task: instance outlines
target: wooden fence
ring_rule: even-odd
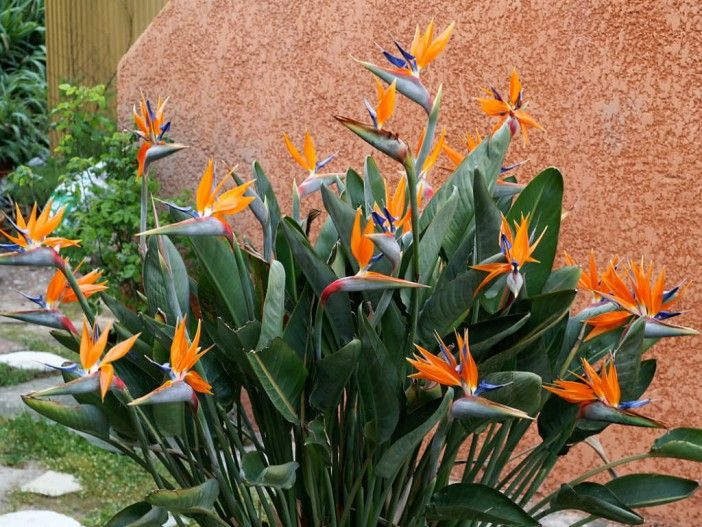
[[[64,82],[88,85],[103,84],[111,86],[116,76],[117,66],[123,55],[161,9],[168,0],[46,0],[46,26],[47,72],[49,108],[58,101],[58,85]]]

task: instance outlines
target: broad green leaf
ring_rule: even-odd
[[[552,167],[543,171],[532,180],[520,194],[514,203],[507,216],[508,223],[513,227],[514,221],[519,221],[522,215],[530,217],[530,231],[537,237],[546,229],[544,236],[532,255],[539,263],[528,263],[523,267],[528,295],[533,296],[541,292],[551,272],[556,253],[560,227],[563,190],[563,180],[559,171]]]
[[[325,209],[328,213],[333,222],[347,256],[353,262],[354,270],[358,270],[358,266],[352,258],[350,243],[351,235],[355,218],[355,210],[347,203],[341,200],[333,191],[326,187],[321,187],[321,193]]]
[[[22,396],[23,402],[28,406],[38,413],[52,420],[69,428],[101,438],[108,438],[110,426],[108,421],[102,410],[97,406],[85,404],[75,405],[67,405],[50,400],[45,400],[28,396]]]
[[[217,335],[215,339],[217,346],[214,351],[221,360],[229,362],[235,365],[245,374],[252,378],[254,377],[254,373],[247,357],[250,350],[253,350],[260,337],[260,323],[257,321],[252,321],[236,330],[231,327],[221,318],[218,318]]]
[[[627,327],[623,338],[614,353],[617,374],[622,393],[622,400],[627,401],[633,399],[638,386],[641,357],[644,345],[645,319],[639,318]]]
[[[299,229],[292,219],[286,217],[280,225],[289,244],[294,258],[318,298],[325,287],[334,281],[337,277],[327,264],[321,260],[311,247],[308,240]],[[335,294],[329,298],[325,307],[325,312],[332,323],[333,327],[339,334],[341,343],[345,343],[351,340],[354,332],[349,299],[347,294]]]
[[[353,209],[364,206],[365,200],[364,191],[364,183],[362,178],[357,172],[350,168],[346,172],[345,184],[346,182],[346,191],[345,196]]]
[[[611,490],[603,485],[591,482],[586,482],[573,486],[564,483],[550,501],[550,511],[573,509],[582,511],[595,516],[620,522],[629,525],[643,525],[643,518],[634,511]]]
[[[255,180],[255,185],[258,195],[265,200],[268,210],[270,218],[273,239],[275,239],[277,228],[281,220],[281,216],[280,207],[278,203],[276,195],[272,186],[263,169],[257,160],[252,163],[252,175]]]
[[[518,314],[506,315],[478,322],[469,326],[470,349],[475,359],[479,362],[485,352],[503,340],[521,329],[527,322],[531,316],[530,312],[523,314]]]
[[[481,283],[483,273],[471,269],[467,269],[451,280],[439,280],[421,310],[417,332],[420,343],[427,344],[434,342],[434,334],[435,330],[442,337],[460,325],[473,305],[474,298],[473,293],[476,287]]]
[[[285,313],[285,270],[282,264],[276,260],[272,260],[270,266],[267,289],[263,311],[263,315],[259,340],[255,350],[260,350],[268,346],[272,339],[283,335],[283,321]]]
[[[649,451],[656,456],[669,457],[694,461],[702,463],[702,429],[698,428],[675,428],[657,439]]]
[[[156,507],[146,502],[142,501],[133,504],[123,509],[113,516],[105,525],[105,527],[162,527],[168,520],[168,512],[160,507]]]
[[[157,490],[150,493],[146,496],[146,502],[150,504],[167,510],[174,513],[197,514],[204,514],[211,513],[215,502],[219,494],[219,486],[216,480],[210,479],[203,483],[194,487],[172,490]]]
[[[169,323],[174,325],[178,318],[188,313],[189,301],[189,280],[184,263],[178,251],[167,236],[151,236],[148,240],[148,247],[143,266],[143,276],[144,288],[149,306],[149,315],[154,316],[159,309],[164,312]]]
[[[685,499],[693,494],[700,485],[695,481],[668,475],[651,473],[649,474],[630,474],[618,477],[608,482],[605,486],[628,506],[633,508],[657,506]]]
[[[375,203],[380,207],[386,206],[385,199],[385,183],[378,169],[376,162],[372,156],[367,156],[364,165],[364,196],[366,207],[366,212],[372,211]]]
[[[296,477],[296,471],[299,466],[297,462],[290,462],[278,465],[266,465],[263,455],[260,452],[255,451],[246,453],[242,458],[241,467],[241,476],[245,483],[249,485],[285,489],[291,489],[295,483]]]
[[[641,362],[639,370],[639,377],[635,388],[631,393],[631,400],[639,400],[645,393],[652,382],[656,372],[657,364],[656,359],[648,359]]]
[[[458,205],[453,219],[443,242],[443,249],[449,257],[453,254],[467,234],[471,235],[468,228],[473,218],[474,212],[473,187],[473,175],[476,171],[483,175],[489,188],[497,176],[502,165],[510,140],[510,133],[507,126],[502,126],[496,133],[487,138],[466,157],[449,179],[445,182],[425,208],[420,218],[419,227],[420,232],[424,231],[435,216],[439,208],[453,192],[454,186],[458,193]]]
[[[242,287],[242,270],[228,242],[221,237],[208,237],[189,237],[190,241],[201,264],[215,287],[217,294],[227,309],[229,321],[239,326],[255,318],[249,313],[244,297],[244,291]],[[187,214],[177,211],[171,211],[171,215],[178,221],[189,218]],[[247,275],[244,280],[249,280]]]
[[[433,496],[427,510],[427,519],[431,521],[442,520],[461,520],[485,522],[491,522],[497,525],[519,527],[537,526],[540,524],[530,516],[518,505],[498,491],[485,485],[470,483],[456,483],[445,487],[437,491]]]
[[[577,289],[579,280],[582,270],[577,266],[566,266],[553,270],[550,274],[545,283],[542,292],[546,293],[570,289]]]
[[[494,202],[490,194],[484,177],[480,172],[476,171],[473,175],[473,183],[475,214],[475,262],[480,262],[497,253],[500,252],[499,240],[501,223],[501,214]]]
[[[456,211],[458,203],[458,194],[454,191],[445,202],[438,210],[438,214],[428,226],[421,236],[419,262],[420,260],[420,277],[419,282],[423,284],[427,284],[438,262],[439,253],[443,240]]]
[[[439,420],[446,415],[449,405],[453,398],[453,389],[449,387],[442,401],[430,417],[416,428],[401,437],[396,441],[385,451],[376,467],[376,473],[381,477],[388,479],[392,478],[403,464],[408,458],[413,450],[417,447]]]
[[[297,411],[300,397],[307,375],[307,371],[300,357],[280,338],[276,338],[271,342],[270,346],[263,350],[247,354],[247,358],[255,374],[272,403],[284,418],[291,423],[299,422]]]
[[[485,372],[498,371],[508,361],[513,359],[524,349],[538,341],[545,332],[556,324],[567,315],[576,293],[575,290],[567,290],[535,296],[517,301],[512,307],[511,313],[531,313],[530,318],[521,330],[510,337],[505,342],[506,349],[500,351],[483,362],[481,366]]]
[[[326,412],[336,408],[343,390],[357,366],[361,351],[361,342],[356,338],[337,351],[328,355],[317,362],[317,374],[313,389],[309,398],[310,404],[316,408]]]
[[[400,414],[400,402],[399,397],[402,387],[402,382],[392,357],[383,342],[372,328],[363,314],[359,312],[362,325],[361,330],[361,352],[358,364],[358,375],[359,393],[363,409],[364,425],[363,432],[365,437],[379,444],[388,440],[392,435],[397,425]]]

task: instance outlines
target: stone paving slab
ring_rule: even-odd
[[[21,345],[13,341],[5,339],[0,337],[0,354],[4,354],[19,350],[21,349]]]
[[[52,527],[82,527],[80,523],[69,517],[52,511],[40,510],[27,510],[0,515],[0,527],[29,527],[33,526]]]
[[[50,352],[32,351],[27,350],[25,351],[16,351],[0,355],[0,363],[4,363],[12,367],[23,370],[38,371],[46,372],[55,371],[55,368],[62,366],[68,360],[64,357]]]
[[[81,491],[82,487],[76,478],[70,474],[50,470],[45,472],[38,477],[24,484],[20,487],[20,491],[51,497],[56,497]]]
[[[24,483],[33,479],[40,475],[44,470],[32,464],[30,464],[22,468],[9,467],[0,465],[0,508],[4,507],[4,499],[6,495],[16,488]]]

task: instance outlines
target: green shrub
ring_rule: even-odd
[[[48,150],[47,89],[45,69],[46,55],[44,44],[44,2],[39,0],[0,0],[0,169],[17,166],[28,161],[36,156],[46,157]]]

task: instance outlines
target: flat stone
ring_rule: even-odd
[[[47,471],[37,478],[21,486],[20,489],[23,492],[27,492],[50,497],[56,497],[81,491],[82,487],[76,478],[70,474],[53,471]]]
[[[58,367],[67,362],[66,358],[49,352],[27,351],[17,351],[0,355],[0,362],[19,369],[37,371],[54,371],[50,366]]]
[[[45,471],[31,464],[30,465],[22,468],[17,468],[0,465],[0,508],[4,507],[4,498],[13,490],[20,485],[35,478]]]
[[[561,511],[549,515],[541,519],[540,523],[542,527],[568,527],[574,523],[587,517],[587,515],[582,513],[571,511]],[[588,527],[607,527],[612,524],[603,520],[596,519],[588,523]]]
[[[42,525],[54,527],[82,527],[81,524],[72,518],[52,511],[44,510],[28,510],[24,511],[16,512],[0,515],[0,527],[25,527],[33,525]]]

